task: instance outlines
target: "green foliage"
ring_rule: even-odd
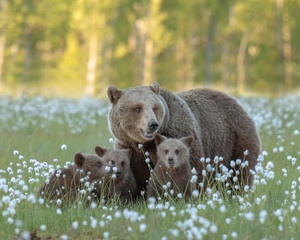
[[[0,87],[0,94],[8,89],[15,92],[18,90],[48,93],[45,89],[65,95],[103,94],[108,84],[114,84],[122,88],[140,84],[148,84],[149,80],[156,81],[175,90],[180,90],[197,86],[211,84],[218,88],[235,89],[242,81],[243,89],[249,91],[280,93],[284,91],[299,88],[300,70],[299,40],[300,32],[299,1],[294,0],[262,1],[253,0],[207,1],[193,0],[185,1],[154,0],[150,1],[132,0],[113,1],[107,0],[96,1],[92,0],[50,0],[39,1],[33,0],[0,0]],[[239,52],[243,35],[247,34],[246,50]],[[246,78],[238,77],[239,66]],[[88,83],[88,75],[93,73],[92,83]],[[91,85],[95,91],[88,92],[84,90]]]

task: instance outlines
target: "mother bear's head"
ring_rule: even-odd
[[[160,88],[159,84],[155,82],[148,86],[141,86],[120,90],[113,86],[110,86],[107,91],[108,97],[112,105],[108,117],[109,128],[114,137],[124,144],[131,144],[144,143],[153,140],[156,134],[161,128],[165,119],[167,109],[165,101],[160,95]]]

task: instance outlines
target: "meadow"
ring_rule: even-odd
[[[62,167],[68,162],[72,162],[74,153],[79,151],[93,154],[94,146],[113,147],[113,142],[108,129],[106,117],[109,105],[106,101],[92,98],[69,99],[59,98],[29,97],[25,96],[15,99],[8,97],[0,97],[0,239],[163,239],[298,239],[300,235],[300,165],[299,161],[300,149],[300,96],[289,95],[271,99],[260,97],[239,97],[238,99],[254,120],[262,140],[262,151],[256,171],[254,185],[247,193],[237,196],[213,187],[208,189],[205,194],[195,195],[188,202],[168,200],[160,201],[142,201],[124,206],[114,203],[95,203],[88,206],[80,202],[63,206],[56,204],[49,204],[37,196],[37,191],[51,170]]]

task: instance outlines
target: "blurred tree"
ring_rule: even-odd
[[[0,84],[12,87],[19,86],[35,89],[51,89],[56,92],[72,95],[104,93],[110,83],[123,88],[139,84],[147,85],[156,80],[166,87],[175,90],[188,89],[198,85],[234,89],[241,93],[254,90],[264,92],[299,88],[300,78],[300,55],[299,51],[300,25],[300,2],[296,0],[231,0],[227,1],[211,0],[153,0],[149,1],[139,0],[122,0],[118,1],[104,0],[63,0],[0,0]]]

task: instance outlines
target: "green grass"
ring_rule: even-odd
[[[37,236],[46,239],[50,236],[60,238],[66,235],[70,239],[103,239],[105,232],[109,233],[109,239],[161,239],[165,237],[169,239],[222,239],[226,235],[228,239],[296,239],[300,234],[300,220],[299,173],[297,169],[300,151],[300,137],[297,133],[300,129],[300,114],[299,97],[284,97],[272,100],[255,98],[239,99],[253,117],[259,128],[263,150],[268,152],[262,164],[264,168],[269,161],[273,162],[275,175],[274,179],[267,179],[265,184],[261,184],[262,174],[254,192],[248,198],[234,199],[230,196],[218,194],[214,187],[212,194],[192,199],[188,202],[168,200],[153,204],[141,201],[124,206],[114,203],[99,203],[95,209],[83,204],[71,204],[61,207],[54,205],[32,203],[29,194],[36,196],[37,190],[45,179],[42,175],[48,169],[35,169],[30,159],[62,166],[68,161],[73,161],[73,154],[78,151],[93,153],[95,145],[111,147],[106,115],[102,113],[97,114],[100,108],[108,106],[95,99],[84,103],[80,100],[50,99],[37,100],[28,98],[15,100],[0,99],[0,187],[0,239],[15,239],[37,230]],[[264,209],[267,213],[264,222],[260,222],[260,214]],[[292,160],[287,160],[288,156],[296,157],[296,163],[292,166]],[[20,183],[21,178],[29,188],[24,190]],[[72,226],[73,222],[78,222],[78,229]],[[68,145],[66,150],[60,149],[63,144]],[[19,150],[19,155],[13,155],[13,150]],[[146,228],[141,232],[141,224],[145,224]],[[287,176],[283,173],[282,168],[287,169]],[[272,149],[283,147],[281,152]],[[41,225],[46,225],[46,230],[40,229]],[[282,212],[278,218],[274,212]],[[9,166],[12,170],[11,174],[7,171]],[[57,209],[61,209],[61,214],[57,214]],[[292,190],[292,181],[296,184]],[[10,195],[9,201],[4,200]],[[21,154],[24,159],[19,159]],[[72,133],[74,129],[79,131]],[[30,183],[34,178],[35,182]]]

